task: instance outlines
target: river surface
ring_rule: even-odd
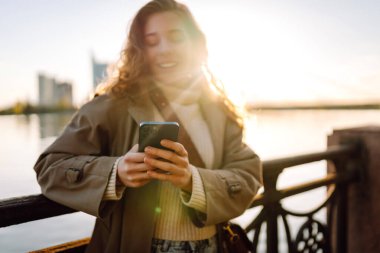
[[[250,114],[246,123],[246,141],[264,160],[324,150],[326,146],[327,136],[331,134],[334,129],[339,129],[373,125],[380,125],[380,110],[286,110],[274,111],[256,111]],[[37,194],[41,192],[37,183],[33,166],[38,156],[59,134],[70,119],[72,114],[57,113],[50,114],[23,116],[0,116],[0,199]],[[0,252],[24,252],[43,248],[90,236],[95,218],[82,213],[75,213],[0,229]],[[284,187],[324,176],[326,168],[325,162],[317,162],[311,164],[287,169],[279,178],[278,187]],[[290,198],[284,201],[285,208],[298,211],[306,211],[322,202],[326,189],[319,189]],[[235,220],[245,226],[253,219],[258,210],[249,210]],[[296,234],[296,228],[302,221],[295,219],[291,219],[291,226],[292,234]],[[324,221],[325,213],[322,211],[316,217]],[[284,241],[281,240],[280,249],[285,249]]]

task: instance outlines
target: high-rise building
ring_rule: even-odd
[[[72,89],[72,85],[70,83],[66,82],[60,82],[56,83],[55,95],[56,101],[59,107],[64,108],[72,107],[73,103]]]
[[[43,74],[38,74],[38,80],[39,100],[39,105],[42,106],[51,106],[55,104],[54,98],[55,80],[52,78],[48,77]]]
[[[99,62],[95,59],[94,55],[92,53],[91,60],[92,64],[93,82],[93,89],[95,90],[98,84],[103,81],[107,74],[107,63]]]
[[[38,76],[39,103],[39,106],[46,107],[52,107],[69,108],[73,106],[73,99],[72,84],[67,82],[63,82],[57,81],[53,78],[40,73]]]

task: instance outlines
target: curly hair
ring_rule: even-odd
[[[176,13],[181,19],[193,45],[195,61],[199,66],[204,66],[203,70],[205,70],[209,76],[209,82],[212,89],[217,93],[229,116],[230,116],[242,126],[242,117],[236,107],[226,95],[223,88],[208,68],[207,65],[207,57],[208,55],[205,36],[186,5],[179,3],[174,0],[153,0],[144,5],[137,13],[131,23],[127,39],[123,49],[120,54],[120,58],[108,77],[103,84],[98,87],[97,94],[107,93],[111,96],[118,97],[122,97],[128,94],[139,92],[143,87],[149,85],[151,77],[144,53],[144,28],[147,21],[150,16],[157,13],[170,11]]]

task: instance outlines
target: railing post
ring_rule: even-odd
[[[337,210],[336,225],[337,223],[336,238],[336,252],[339,253],[347,253],[347,225],[348,221],[347,206],[348,208],[347,201],[348,201],[347,196],[347,186],[342,184],[337,186],[337,193],[338,198],[336,202],[337,206],[336,205]]]
[[[380,127],[363,127],[343,130],[335,130],[332,135],[328,137],[328,145],[336,145],[351,141],[360,141],[361,145],[360,151],[341,160],[333,166],[329,166],[329,171],[333,171],[335,166],[338,171],[338,177],[342,168],[346,172],[342,174],[354,175],[358,182],[347,186],[338,185],[338,197],[335,215],[332,218],[330,226],[334,227],[332,235],[332,243],[333,249],[332,253],[340,252],[354,253],[358,252],[375,253],[380,252],[380,218],[379,220],[380,206],[379,197],[380,187]]]
[[[264,203],[264,209],[266,214],[267,232],[266,230],[267,238],[266,243],[267,249],[267,253],[278,253],[278,213],[279,207],[278,209],[279,203],[277,202],[275,203]],[[264,194],[269,200],[271,197],[279,194],[276,188],[277,179],[282,170],[278,170],[271,173],[264,173],[264,187],[265,189]]]
[[[278,214],[276,210],[278,209],[276,204],[271,204],[266,207],[267,209],[267,241],[266,239],[267,247],[267,252],[270,253],[277,253],[278,251],[278,227],[277,216]]]

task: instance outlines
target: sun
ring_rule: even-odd
[[[313,44],[288,23],[273,15],[269,17],[260,14],[243,11],[236,12],[234,16],[224,17],[222,12],[217,14],[211,19],[201,19],[200,24],[204,29],[208,43],[210,68],[219,79],[224,83],[227,94],[236,103],[258,102],[265,102],[280,103],[284,101],[304,101],[314,99],[310,87],[313,83],[311,77],[320,62],[315,50],[312,50]]]

